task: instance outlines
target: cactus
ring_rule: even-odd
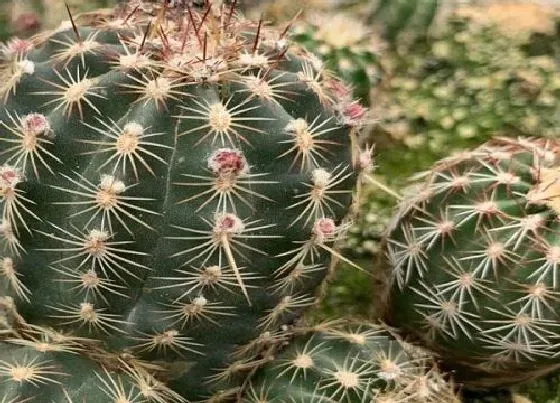
[[[100,348],[162,365],[169,385],[187,399],[213,399],[238,393],[241,380],[259,363],[260,353],[276,342],[275,331],[295,320],[315,299],[315,291],[327,274],[333,242],[343,235],[358,170],[353,168],[353,140],[365,110],[348,97],[338,98],[340,83],[316,68],[308,54],[291,50],[279,31],[245,20],[235,12],[234,5],[195,6],[132,1],[109,14],[88,14],[88,26],[73,18],[54,31],[40,34],[29,41],[11,41],[3,46],[0,123],[0,292],[4,327],[15,332],[29,324],[46,326],[100,342]]]
[[[326,68],[336,73],[352,86],[354,96],[361,100],[362,104],[369,105],[371,89],[379,82],[381,75],[379,64],[379,56],[376,52],[380,47],[380,40],[376,39],[366,26],[349,14],[338,13],[334,14],[315,14],[295,24],[292,37],[295,41],[300,43],[306,48],[318,56]]]
[[[403,36],[408,36],[407,40],[410,42],[421,36],[426,35],[434,22],[443,5],[443,1],[437,0],[399,0],[395,1],[385,0],[380,0],[370,5],[370,14],[368,18],[370,22],[382,25],[383,35],[389,42],[394,43]]]
[[[402,202],[389,228],[386,243],[387,260],[392,269],[390,295],[387,306],[386,320],[411,338],[420,342],[440,355],[449,369],[453,369],[458,380],[474,388],[506,386],[539,376],[556,368],[558,364],[557,317],[560,307],[558,301],[558,241],[556,235],[558,220],[558,142],[554,140],[521,138],[517,139],[497,138],[471,152],[465,152],[442,160],[427,173],[425,181],[412,188],[413,193]]]
[[[400,401],[423,402],[457,402],[453,387],[432,364],[426,355],[398,340],[380,326],[371,324],[336,324],[316,325],[310,329],[299,330],[299,334],[287,348],[259,371],[253,379],[243,402],[247,403],[270,402],[390,402]]]
[[[88,345],[88,351],[84,351],[84,339],[71,337],[44,329],[36,328],[28,332],[25,338],[9,339],[0,343],[0,377],[2,381],[2,403],[16,403],[34,401],[59,403],[86,402],[131,402],[146,403],[151,401],[160,402],[184,402],[185,400],[151,376],[146,368],[125,363],[116,356],[102,356],[107,366],[101,366],[92,358],[97,352],[94,345]]]

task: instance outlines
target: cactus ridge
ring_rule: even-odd
[[[271,334],[296,320],[315,300],[316,289],[327,274],[333,243],[344,235],[354,186],[361,168],[353,163],[358,155],[355,138],[365,112],[349,96],[341,97],[333,89],[345,86],[316,66],[308,53],[290,47],[283,35],[260,23],[249,23],[230,6],[168,6],[133,0],[109,14],[90,14],[86,23],[75,17],[57,29],[26,40],[12,40],[2,47],[0,129],[0,277],[2,324],[8,333],[30,325],[40,325],[101,342],[102,348],[161,364],[170,387],[189,399],[208,399],[239,390],[240,379],[260,364],[260,354],[278,341]]]

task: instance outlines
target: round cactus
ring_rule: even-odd
[[[428,173],[426,181],[413,189],[413,194],[402,203],[389,229],[386,244],[387,257],[392,269],[390,296],[386,319],[405,333],[440,354],[449,367],[456,371],[457,380],[473,387],[486,387],[512,384],[539,375],[558,367],[558,314],[560,310],[558,299],[558,262],[560,257],[557,233],[559,208],[559,194],[558,141],[542,139],[512,139],[498,138],[472,151],[442,160]]]
[[[13,327],[26,323],[49,326],[103,342],[103,348],[164,364],[172,387],[190,400],[237,392],[235,381],[258,364],[261,350],[274,341],[274,331],[296,319],[304,309],[314,303],[316,289],[328,272],[332,243],[343,234],[357,173],[353,166],[352,138],[365,110],[332,90],[338,82],[322,73],[305,53],[292,51],[280,33],[240,17],[232,6],[192,6],[131,1],[110,15],[88,15],[88,26],[73,19],[54,31],[38,35],[30,41],[7,42],[0,74],[0,212],[0,294]]]
[[[311,329],[303,330],[287,348],[259,371],[251,382],[251,386],[243,401],[247,403],[270,402],[390,402],[401,401],[424,402],[456,402],[453,386],[431,365],[429,358],[420,351],[396,339],[380,326],[371,324],[350,324],[342,325],[338,323],[317,326]]]
[[[293,30],[292,40],[300,43],[310,51],[317,55],[326,68],[340,76],[351,85],[355,97],[359,98],[363,104],[368,105],[370,101],[370,92],[380,79],[380,71],[378,61],[378,56],[375,52],[375,47],[379,48],[379,40],[376,44],[372,39],[373,35],[360,21],[346,14],[339,13],[335,14],[326,14],[310,16],[304,21],[297,23]]]
[[[2,403],[21,403],[31,401],[66,403],[78,402],[135,402],[139,403],[158,402],[187,402],[183,398],[155,379],[145,368],[119,361],[118,356],[103,355],[106,366],[100,365],[86,354],[93,356],[97,353],[94,345],[88,345],[88,351],[84,350],[84,339],[68,336],[36,327],[26,335],[28,339],[10,339],[0,343],[0,377],[2,381]]]

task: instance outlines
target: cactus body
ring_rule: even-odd
[[[95,347],[91,344],[88,351],[84,351],[83,339],[71,337],[43,329],[35,329],[26,335],[28,339],[12,339],[0,343],[0,377],[2,381],[2,402],[11,403],[38,401],[47,403],[100,402],[125,402],[146,403],[155,401],[160,402],[185,402],[185,400],[156,380],[145,369],[120,362],[117,357],[104,357],[107,365],[110,361],[111,366],[101,366],[95,360],[84,355],[87,352],[94,356]]]
[[[429,361],[420,351],[414,351],[377,325],[367,324],[338,326],[319,326],[300,335],[281,353],[259,371],[252,381],[250,389],[245,398],[244,403],[271,402],[384,402],[401,401],[424,402],[455,402],[453,389],[436,370],[428,367]]]
[[[1,287],[7,311],[13,308],[22,322],[45,325],[104,342],[102,346],[165,365],[172,387],[189,399],[209,398],[252,369],[263,346],[275,341],[271,334],[297,318],[314,300],[315,290],[327,273],[332,243],[342,234],[356,176],[352,166],[351,133],[362,117],[330,89],[333,81],[314,68],[307,55],[293,53],[279,34],[259,24],[248,23],[226,5],[200,9],[185,6],[169,7],[134,0],[108,17],[89,15],[89,26],[64,24],[57,30],[37,36],[30,42],[8,43],[4,48],[1,88],[0,133]]]
[[[3,382],[2,393],[5,402],[22,402],[26,399],[37,399],[40,395],[41,401],[48,402],[96,401],[108,402],[111,396],[103,392],[103,370],[97,367],[78,355],[62,352],[40,352],[30,347],[14,346],[2,342],[0,346],[0,354],[4,368],[2,374]],[[135,390],[133,384],[122,384],[122,390],[125,396],[129,394],[133,395]],[[115,382],[123,382],[119,380],[110,378]],[[105,382],[111,382],[108,378]]]
[[[387,257],[392,269],[392,283],[387,320],[441,355],[450,368],[456,370],[458,380],[474,387],[487,387],[512,384],[544,373],[558,366],[557,317],[560,308],[556,296],[558,292],[557,246],[558,204],[558,142],[541,139],[495,139],[475,150],[442,160],[427,175],[426,181],[413,189],[414,194],[402,203],[390,227],[386,244]]]

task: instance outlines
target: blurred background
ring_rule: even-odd
[[[385,270],[375,260],[386,224],[393,208],[411,175],[427,169],[439,158],[478,145],[493,136],[541,136],[556,137],[560,135],[560,0],[513,1],[495,0],[238,0],[242,12],[274,24],[289,25],[292,38],[302,43],[317,55],[328,69],[335,71],[351,84],[356,98],[371,109],[368,128],[362,135],[364,143],[375,144],[376,169],[372,175],[373,183],[364,184],[360,212],[343,248],[345,255],[367,270],[363,272],[342,265],[323,300],[318,319],[344,315],[363,317],[375,315],[369,308],[372,295],[376,292],[375,275]],[[64,0],[0,0],[0,43],[15,37],[29,37],[44,29],[54,28],[68,17]],[[521,393],[535,402],[560,403],[560,376],[554,375],[522,388]],[[118,0],[66,0],[73,14],[86,13],[95,9],[113,7]],[[196,4],[205,0],[187,0]],[[213,0],[214,5],[226,2]]]

